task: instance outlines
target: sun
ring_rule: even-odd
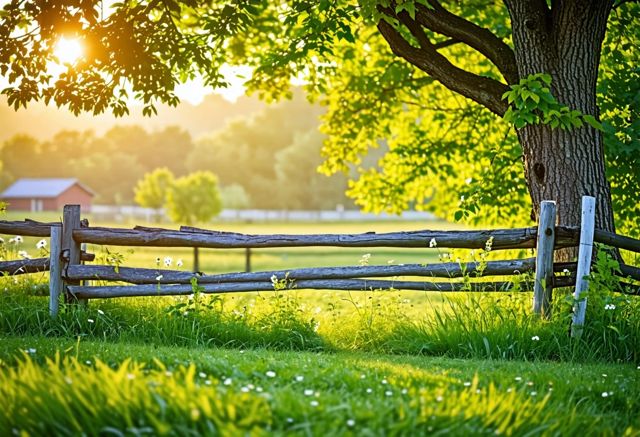
[[[64,64],[72,64],[78,60],[82,56],[84,52],[83,47],[79,40],[74,38],[68,39],[62,36],[55,46],[53,53],[57,59],[59,63]]]

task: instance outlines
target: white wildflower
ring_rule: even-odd
[[[315,407],[319,406],[319,402],[315,400],[312,400],[310,403],[311,406],[314,407]]]
[[[31,257],[26,251],[22,250],[18,252],[18,256],[23,259],[31,259]]]
[[[600,395],[604,398],[609,396],[609,393],[607,392],[602,392],[602,395]]]
[[[11,240],[13,240],[15,244],[19,244],[23,242],[23,237],[21,236],[16,236]]]
[[[315,392],[311,389],[305,389],[304,391],[304,395],[307,396],[312,396],[314,393]]]
[[[540,337],[536,335],[537,336],[532,336],[531,339],[533,341],[539,341],[540,339]]]
[[[105,314],[103,310],[99,309],[97,311],[99,315],[103,315]]]
[[[437,247],[437,243],[435,238],[432,238],[429,243],[429,247],[432,248],[433,248]]]
[[[273,285],[276,285],[278,281],[277,277],[274,273],[274,275],[272,275],[270,279]]]
[[[156,276],[155,280],[157,281],[161,281],[159,280],[163,279],[163,275],[161,274],[157,276]]]
[[[270,378],[274,378],[276,376],[276,372],[270,370],[265,373],[266,376]]]
[[[47,241],[45,239],[41,239],[41,240],[37,242],[36,247],[38,249],[44,249],[47,245]]]
[[[164,260],[164,265],[167,267],[171,266],[172,262],[172,258],[170,257],[165,257]]]
[[[355,424],[355,420],[353,419],[348,419],[346,423],[348,425],[346,426],[353,427]]]
[[[223,382],[224,385],[227,386],[231,385],[232,383],[232,379],[230,378],[226,378]]]
[[[89,318],[88,320],[87,318],[88,323],[94,323],[95,322],[94,319]]]
[[[613,304],[606,304],[604,307],[605,310],[615,310],[616,308],[617,307]]]
[[[385,390],[385,395],[389,397],[389,396],[393,396],[391,395],[393,394],[391,390],[387,390],[386,392]]]
[[[182,267],[183,265],[183,261],[182,259],[178,259],[176,263],[177,268],[178,267]]]
[[[304,377],[302,376],[296,376],[295,379],[297,382],[302,382],[304,379]]]

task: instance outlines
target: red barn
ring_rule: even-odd
[[[9,210],[16,210],[36,212],[39,211],[60,211],[65,204],[80,204],[82,212],[89,212],[91,208],[91,203],[94,192],[74,179],[70,178],[62,179],[52,178],[32,179],[24,178],[16,181],[3,192],[0,195],[0,200],[7,202]]]

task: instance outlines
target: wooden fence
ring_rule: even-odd
[[[533,291],[533,312],[544,317],[550,317],[552,289],[561,287],[575,286],[576,305],[573,325],[579,327],[584,323],[584,299],[580,296],[587,289],[593,241],[640,253],[640,241],[593,228],[594,216],[594,198],[583,198],[583,223],[581,228],[554,226],[556,219],[555,202],[542,202],[539,227],[485,230],[419,231],[384,233],[293,235],[248,235],[187,227],[176,230],[142,227],[128,229],[93,227],[81,219],[79,205],[65,205],[62,223],[16,222],[0,221],[0,234],[50,237],[50,258],[0,262],[0,272],[11,275],[50,271],[50,312],[54,317],[58,314],[60,295],[68,302],[110,297],[186,295],[193,292],[192,280],[196,279],[199,289],[206,293],[219,293],[274,290],[274,279],[285,288],[348,290],[395,289],[449,292],[462,291],[476,292]],[[81,251],[81,245],[181,247],[226,249],[237,248],[273,248],[323,246],[361,248],[387,247],[425,249],[430,247],[447,248],[482,249],[490,242],[492,251],[537,248],[535,258],[465,263],[381,265],[305,268],[273,271],[214,274],[168,270],[89,265],[83,263],[94,260],[94,255]],[[577,246],[579,250],[578,263],[553,263],[554,250]],[[640,281],[640,268],[622,264],[620,273],[626,278]],[[629,282],[622,292],[640,295],[640,287]],[[533,272],[533,280],[521,282],[512,277]],[[398,281],[397,277],[412,277],[420,279]],[[111,285],[89,285],[95,280]],[[502,280],[486,280],[490,277],[508,277]],[[471,280],[455,281],[464,276]],[[577,328],[573,335],[580,335]]]

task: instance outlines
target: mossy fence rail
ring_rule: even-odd
[[[556,226],[556,209],[554,201],[542,202],[539,226],[513,229],[434,231],[430,230],[384,233],[293,235],[248,235],[187,227],[176,230],[142,227],[130,229],[93,227],[81,218],[79,205],[65,205],[62,222],[53,223],[0,221],[0,234],[43,237],[50,236],[50,257],[0,262],[0,273],[11,275],[50,271],[50,311],[52,316],[57,316],[61,295],[69,302],[112,297],[185,295],[193,293],[193,279],[203,293],[218,293],[274,290],[273,277],[282,282],[284,288],[350,290],[395,289],[450,292],[459,291],[476,292],[533,291],[533,312],[549,318],[553,288],[575,286],[576,305],[573,325],[582,325],[584,321],[584,299],[579,296],[587,289],[593,242],[640,253],[640,241],[594,228],[594,199],[586,196],[583,200],[583,219],[581,228]],[[515,249],[537,249],[535,258],[465,263],[382,265],[304,268],[285,270],[215,274],[157,269],[133,268],[83,264],[95,259],[94,255],[81,251],[81,244],[120,246],[183,247],[224,249],[245,248],[273,248],[322,246],[362,248],[385,247],[425,249],[435,245],[439,248],[483,249],[490,239],[492,251]],[[553,263],[554,250],[578,246],[578,262]],[[620,274],[626,279],[640,280],[640,268],[622,264]],[[639,287],[630,282],[621,292],[640,294]],[[534,279],[522,282],[513,279],[525,273],[534,273]],[[92,281],[115,282],[111,285],[91,285]],[[487,281],[488,277],[508,277],[500,281]],[[397,277],[414,277],[422,280],[398,280]],[[464,282],[450,279],[463,277],[470,278]]]

